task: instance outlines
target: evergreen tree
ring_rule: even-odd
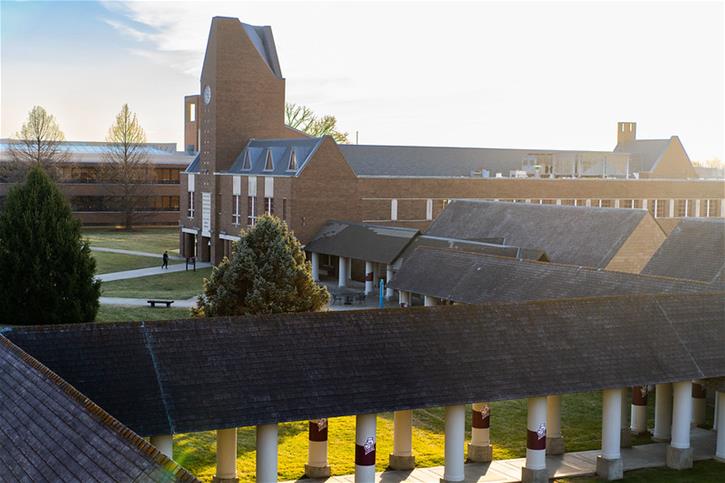
[[[0,216],[0,325],[37,325],[88,322],[94,320],[99,305],[100,281],[94,280],[95,261],[91,256],[87,241],[81,239],[80,222],[73,217],[68,202],[54,183],[40,166],[34,166],[29,171],[24,183],[14,186],[8,194]]]
[[[256,225],[242,234],[241,240],[233,244],[231,259],[225,257],[221,263],[214,268],[210,278],[204,280],[204,294],[199,297],[197,307],[193,310],[194,316],[205,317],[268,313],[316,311],[325,306],[329,300],[329,294],[326,288],[315,283],[311,275],[311,269],[300,244],[285,222],[273,216],[262,216]]]

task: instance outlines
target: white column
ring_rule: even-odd
[[[373,284],[374,282],[373,277],[374,279],[373,263],[366,260],[365,265],[365,294],[368,295],[374,293],[374,289]]]
[[[647,404],[648,398],[646,386],[633,386],[632,391],[631,420],[631,431],[635,434],[642,434],[647,432]]]
[[[313,280],[317,282],[320,280],[319,277],[319,254],[315,252],[311,252],[311,266],[312,276]]]
[[[392,266],[391,265],[387,265],[386,270],[386,281],[385,298],[388,300],[392,299],[393,295],[394,295],[394,291],[392,287],[390,287],[390,281],[392,280],[393,274]]]
[[[308,428],[308,462],[305,466],[305,475],[309,478],[326,478],[330,476],[330,469],[328,461],[328,420],[324,418],[320,419],[310,420]]]
[[[653,436],[653,440],[666,442],[669,441],[671,434],[672,412],[672,383],[656,384],[655,399],[655,423]]]
[[[619,459],[621,455],[620,448],[620,439],[621,419],[622,389],[607,389],[603,391],[602,428],[602,457],[608,460],[612,460]]]
[[[691,394],[692,390],[690,381],[673,383],[673,414],[671,444],[672,448],[685,449],[690,447],[690,426],[692,399]]]
[[[701,216],[700,212],[701,210],[700,205],[701,207],[701,201],[700,199],[696,199],[695,202],[694,215],[695,217],[699,217]]]
[[[546,425],[547,403],[546,397],[528,398],[527,431],[527,440],[526,461],[524,469],[535,470],[544,470],[546,467],[545,453],[546,443]]]
[[[356,415],[356,440],[355,463],[355,483],[375,483],[376,438],[376,414]]]
[[[627,402],[626,394],[629,388],[625,388],[620,391],[621,393],[621,424],[620,439],[621,447],[631,447],[631,433],[628,422],[630,411]]]
[[[410,305],[410,293],[406,291],[399,291],[399,305],[402,307],[409,307]]]
[[[465,461],[464,456],[465,428],[465,405],[457,405],[445,407],[445,462],[444,475],[443,479],[447,482],[460,482],[464,481],[464,465]]]
[[[393,430],[394,432],[393,451],[389,458],[389,466],[395,470],[412,470],[415,466],[415,460],[412,451],[412,410],[403,410],[393,412]]]
[[[725,392],[716,392],[716,411],[717,425],[716,429],[717,433],[717,437],[715,459],[720,461],[725,462]]]
[[[698,426],[705,423],[706,407],[706,392],[702,381],[698,380],[693,382],[692,389],[692,425]]]
[[[557,395],[552,395],[547,397],[547,412],[546,425],[547,437],[546,448],[547,454],[556,455],[564,453],[564,445],[561,433],[561,396]]]
[[[338,276],[338,287],[346,287],[347,283],[347,270],[348,264],[347,262],[348,258],[344,257],[339,257]]]
[[[668,217],[673,218],[674,216],[675,201],[674,199],[670,199],[668,205]]]
[[[719,407],[720,405],[719,400],[719,396],[723,394],[722,392],[717,392],[716,390],[715,397],[715,401],[713,423],[713,430],[717,430],[718,426],[719,418]]]
[[[427,296],[428,295],[424,296],[424,306],[433,306],[437,305],[437,300],[435,297]]]
[[[237,475],[236,470],[237,440],[237,428],[224,429],[217,430],[216,467],[216,473],[215,478],[221,480],[236,479]]]
[[[492,449],[490,443],[490,408],[487,403],[472,403],[471,443],[468,446],[468,459],[475,462],[488,462],[492,460]]]
[[[266,424],[256,426],[256,483],[277,483],[278,455],[278,424]]]
[[[352,274],[352,260],[350,257],[346,257],[347,262],[346,273],[346,278],[348,281],[351,280]]]
[[[173,435],[155,435],[151,436],[149,441],[151,445],[155,446],[159,451],[170,459],[173,459]]]

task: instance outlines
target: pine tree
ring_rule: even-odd
[[[8,194],[0,216],[0,325],[36,325],[89,322],[94,320],[99,304],[100,282],[94,279],[95,261],[91,256],[88,242],[81,239],[80,222],[72,216],[69,204],[57,187],[41,167],[35,166],[30,169],[24,182],[12,188]]]
[[[273,216],[262,216],[255,226],[243,233],[240,241],[234,243],[231,258],[226,258],[214,268],[210,278],[204,280],[204,294],[199,297],[197,306],[193,311],[195,316],[204,317],[270,313],[317,311],[329,302],[329,294],[326,288],[315,283],[311,275],[311,267],[305,256],[300,243],[289,229],[286,223]]]

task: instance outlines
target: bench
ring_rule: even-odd
[[[156,308],[156,304],[165,304],[168,309],[174,302],[173,300],[147,300],[147,302],[152,308]]]

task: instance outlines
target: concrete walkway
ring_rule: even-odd
[[[104,282],[108,282],[118,280],[137,278],[186,271],[186,263],[182,264],[177,264],[169,265],[168,269],[163,269],[159,266],[111,273],[97,275],[96,278]],[[211,263],[205,262],[197,262],[196,265],[197,270],[205,268],[212,267]]]
[[[521,469],[525,462],[525,458],[498,460],[485,464],[471,463],[465,464],[465,483],[512,483],[519,482],[521,478]],[[550,478],[561,478],[594,475],[596,467],[596,458],[600,450],[567,453],[561,456],[547,456],[546,463]],[[665,466],[666,443],[653,443],[622,449],[622,456],[625,471],[644,468]],[[376,474],[376,481],[388,483],[411,482],[409,483],[433,482],[437,483],[443,476],[444,468],[440,466],[428,468],[417,468],[411,471],[387,471]],[[697,428],[692,431],[692,442],[695,460],[705,460],[714,458],[716,436],[715,432]],[[354,474],[329,478],[325,481],[332,483],[354,483]],[[378,455],[378,458],[383,457],[387,459],[387,455]],[[296,480],[301,482],[310,480]]]
[[[134,298],[108,297],[99,297],[99,303],[103,305],[137,306],[149,306],[147,301],[151,298],[144,299]],[[193,298],[182,300],[175,300],[171,307],[174,308],[191,308],[196,306],[196,297],[191,297]],[[165,306],[156,306],[160,311],[166,308]]]
[[[157,258],[160,262],[163,254],[138,251],[132,251],[128,250],[111,248],[99,247],[91,247],[91,251],[114,253],[137,256]],[[169,260],[178,260],[182,261],[186,259],[176,255],[169,254]]]

